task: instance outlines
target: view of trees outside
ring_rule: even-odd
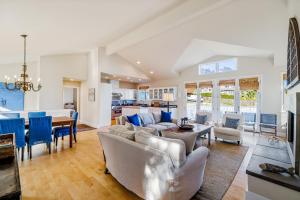
[[[251,112],[255,113],[257,110],[257,91],[255,90],[244,90],[240,91],[240,112]],[[220,90],[220,111],[224,113],[227,112],[234,112],[234,104],[235,106],[234,95],[235,93],[234,86],[230,87],[221,87]],[[201,88],[200,91],[201,98],[200,101],[200,110],[203,111],[212,111],[213,100],[212,95],[212,89],[210,88]],[[187,117],[191,119],[195,119],[195,117],[197,110],[197,92],[195,89],[195,91],[188,93],[187,94]]]
[[[240,94],[240,112],[252,112],[256,113],[257,107],[257,91],[255,90],[242,90]]]
[[[222,113],[229,112],[234,112],[234,108],[235,102],[234,100],[235,86],[221,86],[220,89],[220,110]]]
[[[187,92],[187,117],[190,119],[195,119],[196,114],[197,110],[197,90],[193,90],[195,91],[191,91]]]
[[[203,111],[212,111],[212,88],[201,88],[200,91],[201,99],[200,106],[200,110]]]

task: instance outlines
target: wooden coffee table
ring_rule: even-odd
[[[181,134],[188,132],[193,132],[197,134],[197,140],[200,139],[201,136],[205,136],[207,133],[208,137],[208,146],[210,146],[211,142],[211,132],[212,126],[208,125],[197,124],[193,124],[194,126],[195,127],[191,130],[183,130],[178,127],[166,129],[162,131],[169,131],[177,133],[183,133]]]

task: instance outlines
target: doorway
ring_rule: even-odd
[[[74,110],[79,113],[79,117],[80,115],[80,89],[81,83],[80,81],[76,81],[64,80],[63,83],[63,103],[64,109],[70,109]]]

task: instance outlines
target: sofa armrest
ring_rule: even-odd
[[[242,124],[240,124],[237,129],[241,131],[245,130],[244,129],[244,125]]]
[[[176,119],[172,119],[172,123],[177,124],[178,120]]]
[[[223,123],[219,122],[215,122],[214,125],[215,127],[219,127],[219,128],[223,127]]]
[[[204,163],[206,163],[209,153],[209,149],[206,147],[202,146],[193,151],[190,155],[189,154],[185,163],[182,167],[178,169],[181,172],[185,172],[185,173],[189,171],[190,170],[196,169],[201,167]],[[181,173],[178,173],[179,177]]]

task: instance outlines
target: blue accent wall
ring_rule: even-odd
[[[20,111],[24,110],[24,94],[22,91],[18,90],[14,91],[10,91],[6,89],[3,82],[0,82],[0,110],[4,110],[3,109],[11,111]]]

